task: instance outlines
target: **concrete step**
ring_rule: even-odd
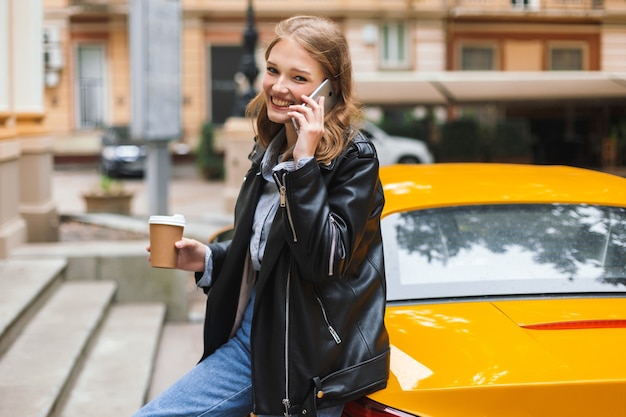
[[[152,268],[149,263],[146,248],[148,241],[73,241],[71,242],[56,242],[32,243],[23,245],[12,252],[12,257],[18,259],[29,258],[27,259],[63,258],[67,259],[68,265],[64,275],[66,280],[106,280],[115,281],[117,285],[116,302],[120,303],[135,302],[165,302],[167,306],[167,321],[182,321],[187,319],[188,309],[187,283],[194,273],[174,269]]]
[[[166,323],[162,335],[148,396],[148,400],[152,399],[161,392],[167,388],[197,364],[203,352],[203,323],[180,322],[178,323]]]
[[[72,389],[67,401],[61,408],[59,417],[112,416],[129,416],[141,407],[146,399],[166,312],[165,303],[132,303],[114,305],[104,323],[93,348],[87,356],[85,364]]]
[[[79,242],[74,245],[56,244],[24,245],[16,256],[0,261],[0,417],[28,416],[49,417],[129,416],[143,404],[195,365],[202,352],[202,324],[183,321],[167,321],[172,317],[188,317],[185,303],[175,301],[188,291],[188,274],[177,275],[168,270],[160,276],[161,270],[146,269],[145,244],[117,242]],[[141,268],[129,267],[129,262],[140,264]]]
[[[0,261],[0,358],[9,347],[22,330],[25,325],[30,319],[45,302],[49,295],[53,294],[52,289],[61,284],[62,274],[67,264],[66,259],[49,259],[43,260],[23,259],[9,259]]]
[[[113,299],[116,289],[116,283],[108,281],[62,282],[49,299],[32,318],[0,360],[0,417],[26,416],[31,417],[46,417],[50,416],[80,367],[84,354],[92,337],[102,322]]]

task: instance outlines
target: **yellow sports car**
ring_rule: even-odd
[[[386,321],[391,343],[391,373],[387,388],[345,407],[344,416],[495,417],[626,416],[626,178],[573,167],[467,163],[383,167],[380,172],[387,201],[382,222],[388,290]]]

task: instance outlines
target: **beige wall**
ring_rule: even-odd
[[[541,71],[543,67],[543,45],[541,41],[537,40],[508,40],[503,43],[504,63],[504,71]]]
[[[606,71],[617,71],[626,72],[626,24],[620,25],[607,25],[603,26],[602,31],[601,61],[603,70]],[[626,9],[626,2],[621,3],[624,4]]]
[[[414,68],[419,72],[434,72],[445,71],[446,67],[446,30],[444,22],[440,20],[417,20],[415,32],[415,64]]]
[[[193,150],[198,146],[202,126],[206,118],[207,111],[206,100],[206,49],[204,35],[204,25],[202,19],[194,18],[185,20],[182,35],[182,54],[183,64],[182,69],[183,73],[182,82],[183,108],[182,124],[186,141]]]
[[[49,9],[50,8],[63,8],[69,6],[71,2],[71,0],[43,0],[42,2],[45,8]]]
[[[367,30],[377,30],[375,25],[371,25],[370,20],[364,19],[348,19],[344,24],[344,31],[350,47],[350,51],[352,58],[353,69],[365,72],[372,72],[378,70],[378,62],[377,58],[379,50],[375,43],[365,42],[363,38],[367,36]]]
[[[116,16],[109,21],[109,36],[107,40],[108,76],[111,93],[109,95],[109,124],[116,125],[130,123],[130,111],[131,107],[130,86],[129,43],[126,17]]]

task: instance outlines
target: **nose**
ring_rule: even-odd
[[[285,79],[282,77],[278,77],[272,86],[272,91],[274,92],[283,94],[288,93],[289,89]]]

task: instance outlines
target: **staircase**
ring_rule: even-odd
[[[167,302],[129,301],[118,293],[122,281],[111,279],[86,280],[68,279],[68,258],[61,256],[42,256],[35,250],[23,256],[16,256],[0,261],[0,417],[61,417],[130,416],[146,401],[167,313]]]

